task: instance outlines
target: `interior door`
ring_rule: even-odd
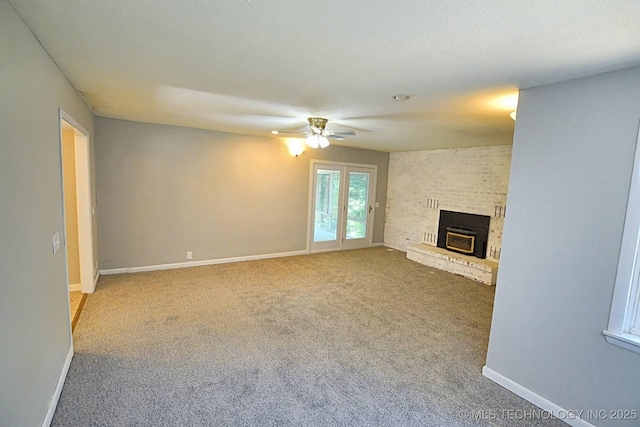
[[[310,252],[315,252],[366,247],[371,246],[372,236],[374,203],[373,198],[375,183],[375,168],[324,163],[312,163],[312,188],[310,224]]]

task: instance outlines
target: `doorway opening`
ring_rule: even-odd
[[[309,252],[317,252],[368,247],[372,244],[377,166],[371,165],[352,164],[312,160],[311,164],[308,248]]]
[[[92,223],[94,210],[91,197],[90,158],[88,132],[63,111],[60,110],[60,152],[62,176],[65,255],[70,305],[70,314],[71,324],[73,329],[88,293],[92,293],[95,289],[96,268],[94,264],[93,229]]]

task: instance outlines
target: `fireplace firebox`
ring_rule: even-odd
[[[446,227],[446,248],[452,250],[462,252],[468,254],[473,254],[475,247],[475,241],[477,233],[471,231],[453,227]]]
[[[488,216],[451,211],[441,210],[440,215],[437,246],[452,251],[478,257],[484,259],[486,256],[490,217]]]

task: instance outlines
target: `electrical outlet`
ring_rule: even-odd
[[[186,256],[186,257],[188,260],[192,259],[192,251],[187,251]]]

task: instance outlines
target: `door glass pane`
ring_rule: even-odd
[[[368,207],[369,173],[349,172],[349,184],[347,210],[347,218],[346,239],[361,239],[366,237],[366,228],[368,212]]]
[[[318,169],[316,179],[315,221],[314,226],[314,242],[337,240],[337,234],[340,181],[340,171]]]

